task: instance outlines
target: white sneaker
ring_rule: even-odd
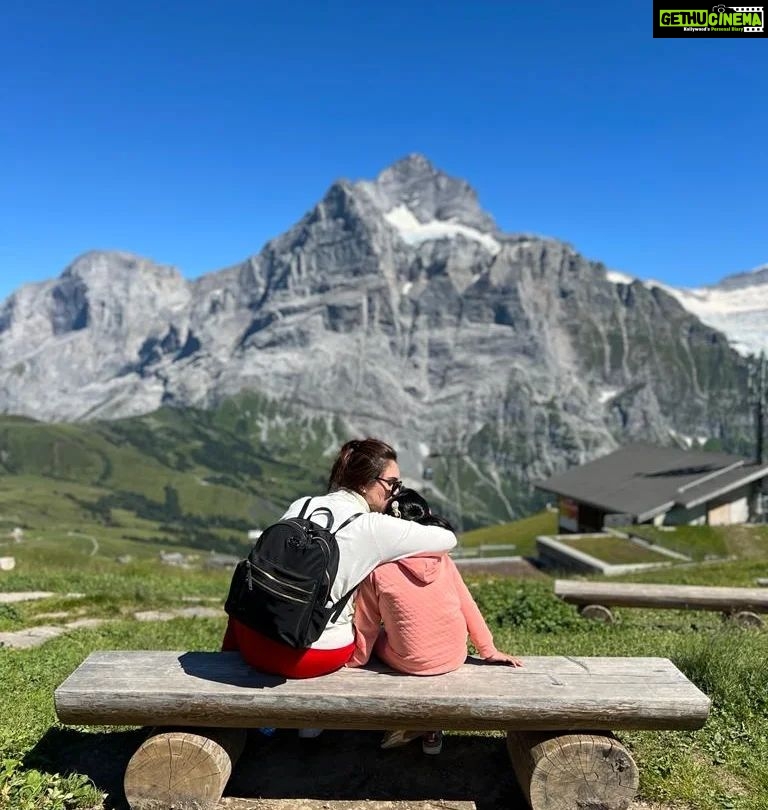
[[[405,745],[410,742],[421,737],[422,732],[402,729],[386,731],[380,745],[380,749],[389,749],[399,747]]]
[[[298,737],[304,739],[310,739],[315,738],[319,736],[323,733],[324,729],[318,728],[302,728],[298,730]]]

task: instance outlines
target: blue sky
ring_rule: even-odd
[[[92,248],[128,250],[177,267],[189,277],[230,265],[258,252],[267,240],[288,228],[318,201],[336,178],[368,179],[406,153],[421,152],[446,172],[467,179],[504,231],[531,232],[563,239],[587,256],[623,272],[685,286],[699,286],[768,263],[768,232],[765,227],[768,183],[768,45],[767,41],[652,39],[651,2],[549,4],[493,2],[347,3],[164,0],[160,3],[49,2],[6,0],[0,15],[0,300],[23,283],[55,277],[78,255]]]

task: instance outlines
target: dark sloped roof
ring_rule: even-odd
[[[632,444],[603,457],[536,484],[536,488],[592,505],[606,512],[631,514],[638,520],[646,520],[677,505],[690,508],[751,481],[768,476],[768,464],[759,465],[747,459],[729,454],[666,448],[643,444]]]

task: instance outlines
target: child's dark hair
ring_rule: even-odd
[[[376,438],[369,437],[362,440],[352,440],[345,443],[340,450],[331,470],[328,486],[329,492],[344,488],[360,493],[364,488],[381,475],[389,461],[397,461],[396,451],[388,444]]]
[[[454,532],[453,526],[443,517],[433,514],[426,499],[416,489],[404,488],[397,492],[396,496],[387,504],[385,513],[393,516],[427,525],[439,526]]]

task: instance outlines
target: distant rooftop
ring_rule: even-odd
[[[631,515],[640,523],[676,506],[690,508],[753,481],[768,476],[768,463],[758,464],[752,460],[729,454],[666,448],[637,443],[622,448],[608,455],[537,483],[536,488],[591,505],[608,513],[621,513]]]

